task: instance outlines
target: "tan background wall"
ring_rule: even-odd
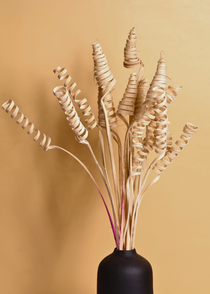
[[[107,57],[112,71],[117,81],[114,94],[116,105],[121,98],[125,88],[130,71],[122,68],[123,50],[128,33],[134,25],[137,32],[139,54],[145,64],[145,76],[152,79],[161,50],[164,50],[170,83],[182,84],[183,89],[169,111],[169,119],[174,140],[180,136],[184,124],[189,121],[200,127],[199,131],[192,139],[189,145],[146,196],[141,207],[136,244],[137,251],[151,261],[154,272],[154,282],[155,294],[193,294],[210,292],[209,278],[210,264],[209,207],[210,203],[209,174],[209,116],[210,99],[209,93],[210,45],[210,0],[174,0],[170,1],[110,0],[69,1],[41,0],[34,1],[18,0],[1,1],[0,18],[0,41],[1,45],[0,64],[1,68],[0,89],[1,104],[8,99],[14,99],[24,113],[35,125],[52,138],[53,144],[61,145],[80,157],[93,172],[100,184],[103,184],[85,148],[77,143],[52,92],[58,82],[52,71],[58,65],[67,67],[69,72],[91,104],[96,115],[97,111],[96,99],[97,92],[93,77],[92,49],[91,44],[99,40]],[[0,294],[96,294],[96,272],[99,261],[114,249],[114,243],[105,210],[94,186],[88,176],[75,161],[61,152],[54,150],[45,153],[3,110],[0,115],[1,130],[0,211]],[[89,137],[98,157],[97,131]]]

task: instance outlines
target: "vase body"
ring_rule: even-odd
[[[146,259],[141,256],[137,254],[135,249],[131,250],[122,251],[115,249],[113,253],[103,259],[99,265],[98,269],[97,282],[97,294],[153,294],[153,281],[152,268],[150,264]]]

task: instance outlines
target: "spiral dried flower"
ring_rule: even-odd
[[[183,130],[183,134],[179,137],[183,140],[182,141],[178,140],[175,144],[178,146],[176,147],[174,146],[169,149],[169,151],[167,151],[165,156],[159,161],[157,162],[153,168],[153,169],[156,173],[161,174],[173,161],[180,153],[188,143],[192,136],[198,129],[198,127],[190,123],[188,123],[184,126]]]
[[[149,154],[150,146],[149,141],[146,145],[144,140],[143,139],[143,135],[145,131],[151,120],[155,119],[155,111],[151,108],[142,113],[141,118],[140,120],[134,122],[134,123],[131,130],[131,146],[134,150],[132,166],[133,172],[141,172],[142,168],[142,165],[144,161],[148,155]],[[152,141],[151,146],[153,143]]]
[[[101,127],[105,127],[106,126],[103,109],[101,106],[101,100],[104,95],[105,94],[107,89],[115,80],[108,65],[108,63],[105,55],[99,42],[97,41],[92,45],[93,51],[92,56],[93,54],[94,66],[94,75],[98,85],[98,123]],[[110,126],[110,128],[113,128],[117,126],[117,118],[116,116],[114,104],[111,92],[111,88],[104,98],[104,103],[106,108]]]
[[[36,134],[33,139],[35,141],[41,140],[39,145],[44,148],[45,151],[47,151],[49,147],[51,142],[51,138],[46,136],[44,133],[40,132],[40,130],[35,128],[34,124],[31,122],[30,122],[28,118],[24,116],[24,114],[20,111],[18,106],[17,106],[13,100],[9,100],[4,103],[3,102],[2,108],[8,113],[12,112],[11,117],[12,118],[17,118],[17,124],[19,124],[23,123],[22,128],[24,129],[29,128],[27,132],[27,134],[32,135],[30,134],[36,133]]]
[[[65,114],[71,128],[79,141],[84,141],[88,136],[88,131],[84,126],[80,120],[80,119],[77,113],[69,95],[68,89],[64,86],[58,86],[54,88],[53,92],[54,94],[57,98],[61,107]]]
[[[112,82],[114,79],[114,78],[109,67],[106,57],[103,51],[102,52],[102,48],[98,41],[96,41],[92,46],[93,50],[92,57],[93,55],[94,67],[94,75],[98,85],[100,87],[103,89],[107,87],[111,81]]]
[[[168,86],[167,90],[166,91],[166,103],[167,107],[172,103],[170,102],[174,101],[177,95],[177,92],[181,90],[182,87],[178,85],[173,85],[171,86],[172,85]]]
[[[137,55],[137,51],[136,44],[137,39],[135,31],[135,28],[132,28],[128,36],[124,50],[124,67],[129,68],[133,68],[139,65],[140,64],[140,60]]]
[[[137,80],[137,75],[136,73],[132,73],[130,76],[127,87],[123,96],[123,97],[118,106],[118,111],[116,112],[125,115],[133,116],[134,114],[134,110],[137,96],[138,88],[137,90],[138,85]]]
[[[137,96],[135,106],[135,110],[134,114],[136,119],[140,118],[141,114],[143,111],[143,110],[142,106],[146,99],[147,93],[149,88],[149,84],[148,79],[145,78],[141,80],[138,86]]]
[[[79,88],[77,91],[74,91],[75,88],[77,84],[75,83],[71,83],[71,78],[69,74],[67,74],[67,70],[66,68],[56,67],[58,68],[54,69],[54,73],[58,74],[58,78],[61,80],[64,80],[64,86],[68,89],[69,93],[73,98],[73,99],[77,104],[81,110],[85,118],[85,123],[86,123],[89,130],[93,129],[96,127],[97,123],[94,115],[91,110],[91,106],[87,103],[87,99],[86,98],[80,99],[78,99],[78,95],[82,92],[81,91]]]
[[[155,112],[155,119],[151,121],[148,127],[150,128],[150,140],[154,142],[155,150],[156,154],[163,154],[167,147],[167,135],[168,127],[167,106],[166,83],[167,79],[166,78],[166,67],[164,59],[161,56],[158,62],[157,69],[149,88],[146,99],[144,103],[144,107],[149,108],[153,107]]]

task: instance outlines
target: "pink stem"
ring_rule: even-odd
[[[115,227],[114,226],[110,213],[104,198],[98,187],[99,186],[96,186],[99,193],[101,197],[107,212],[109,218],[113,233],[115,241],[117,248],[118,250],[119,248],[119,244],[117,242]]]
[[[124,209],[123,192],[123,190],[122,188],[122,192],[121,207],[121,216],[120,231],[120,238],[122,238],[123,237],[122,226],[123,219]],[[123,183],[122,186],[123,187]]]

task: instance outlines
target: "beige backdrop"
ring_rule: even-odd
[[[183,89],[169,110],[169,118],[174,139],[178,139],[185,123],[189,121],[201,127],[185,150],[167,170],[158,183],[149,190],[141,206],[136,243],[137,251],[151,261],[154,272],[154,284],[155,294],[185,294],[210,293],[209,277],[210,265],[209,207],[210,203],[209,174],[209,117],[210,97],[209,93],[210,47],[210,0],[146,0],[76,0],[1,1],[0,18],[1,67],[0,90],[1,105],[6,99],[14,99],[24,113],[35,125],[52,138],[52,142],[70,150],[86,163],[102,187],[102,182],[86,149],[75,142],[74,137],[52,92],[58,81],[52,71],[58,65],[66,67],[82,91],[83,97],[87,97],[96,115],[97,111],[97,91],[93,76],[92,50],[91,44],[99,40],[107,57],[112,71],[117,81],[114,93],[114,97],[116,105],[122,97],[130,71],[123,68],[123,50],[128,33],[132,27],[136,27],[139,54],[145,65],[145,76],[152,80],[161,51],[163,49],[170,83],[182,84]],[[114,249],[114,243],[108,220],[100,198],[89,177],[75,161],[58,150],[45,152],[2,110],[0,115],[1,131],[0,157],[1,155],[0,232],[0,294],[96,294],[96,273],[99,261]],[[97,132],[93,132],[90,136],[91,143],[99,157]]]

